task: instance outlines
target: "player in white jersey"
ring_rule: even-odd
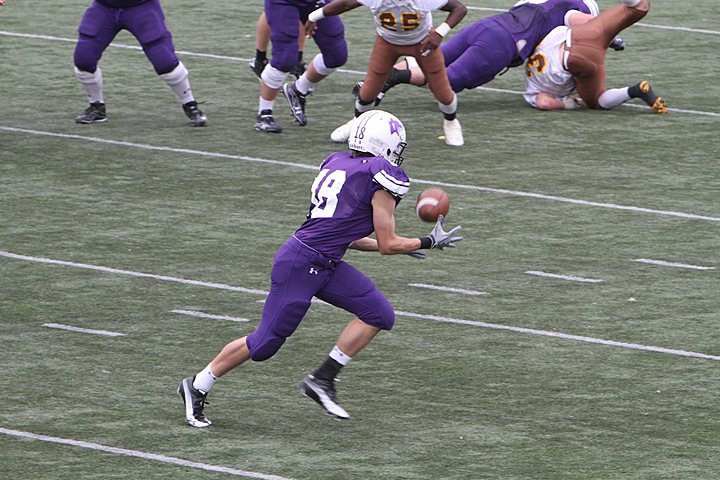
[[[538,44],[526,65],[526,89],[524,96],[527,103],[536,108],[546,110],[548,106],[556,106],[560,108],[570,109],[577,108],[580,104],[578,97],[571,95],[575,90],[575,82],[572,75],[566,70],[563,57],[568,53],[565,48],[566,40],[569,31],[568,27],[561,26],[554,29]]]
[[[376,106],[375,99],[381,91],[394,64],[400,56],[414,57],[425,74],[430,88],[444,117],[443,125],[446,144],[454,146],[463,145],[462,129],[457,118],[457,98],[448,81],[442,53],[438,47],[444,38],[465,16],[467,9],[459,0],[335,0],[311,13],[305,31],[312,36],[315,22],[327,16],[337,15],[363,5],[373,12],[377,33],[366,76],[357,93],[355,104],[355,118]],[[332,132],[331,139],[337,142],[348,141],[352,120]],[[435,29],[432,23],[432,10],[441,10],[449,12],[446,20]]]
[[[648,104],[655,113],[662,114],[668,112],[664,99],[656,95],[648,82],[643,80],[629,87],[607,89],[605,85],[605,52],[608,44],[619,32],[643,18],[650,8],[650,0],[622,0],[622,4],[607,9],[598,16],[572,28],[559,27],[550,32],[538,46],[529,59],[526,68],[527,76],[525,98],[530,105],[541,110],[573,109],[581,105],[580,99],[591,109],[611,109],[634,98],[640,98]],[[577,90],[579,98],[570,96],[571,88]]]

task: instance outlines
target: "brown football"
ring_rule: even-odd
[[[450,206],[448,194],[442,188],[436,187],[432,187],[424,190],[419,194],[416,203],[416,212],[419,218],[426,222],[432,223],[437,221],[439,215],[447,216]]]

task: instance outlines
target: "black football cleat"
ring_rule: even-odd
[[[639,93],[639,97],[648,104],[655,113],[660,114],[665,114],[669,111],[667,105],[663,98],[656,95],[649,82],[644,80],[635,85]]]
[[[305,126],[307,122],[305,113],[306,95],[299,92],[295,85],[295,82],[283,84],[282,91],[289,104],[292,115],[300,126]]]
[[[107,121],[106,108],[105,104],[100,102],[95,102],[90,104],[90,106],[80,116],[76,117],[75,122],[79,124],[102,123]]]
[[[190,120],[190,124],[193,126],[206,126],[208,122],[206,117],[199,108],[197,101],[190,101],[190,102],[183,104],[183,109],[186,115]]]
[[[302,382],[300,386],[301,393],[310,398],[320,405],[326,413],[338,419],[346,420],[350,418],[348,412],[337,403],[335,385],[337,379],[328,381],[317,379],[312,375],[308,375]]]
[[[204,408],[206,401],[207,394],[193,388],[194,376],[191,376],[184,379],[177,388],[177,392],[181,397],[185,406],[185,419],[188,424],[194,427],[202,428],[210,426],[212,423],[204,414]]]
[[[255,126],[255,130],[260,132],[271,133],[281,133],[282,129],[280,125],[276,123],[274,119],[272,114],[272,110],[262,110],[257,116],[257,120]]]

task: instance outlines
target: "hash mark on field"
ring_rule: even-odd
[[[174,457],[147,452],[114,447],[101,444],[44,435],[23,431],[8,429],[0,427],[0,433],[11,436],[77,447],[129,457],[134,457],[179,466],[208,471],[224,473],[239,477],[243,477],[264,480],[293,480],[292,478],[243,470],[196,462]]]
[[[411,283],[407,285],[409,286],[419,288],[423,288],[442,291],[454,293],[459,293],[467,295],[475,295],[473,296],[482,295],[487,295],[487,292],[478,291],[449,287],[432,285],[419,283]]]
[[[70,331],[79,333],[83,333],[97,335],[114,337],[121,336],[125,336],[125,334],[121,333],[102,330],[90,329],[55,323],[46,323],[41,326],[57,329]]]
[[[211,314],[202,312],[189,310],[176,309],[171,311],[171,313],[175,313],[183,315],[191,316],[210,319],[231,321],[232,322],[248,322],[251,320],[244,318]]]
[[[547,278],[558,279],[569,281],[585,283],[601,283],[604,281],[600,279],[594,279],[568,275],[554,274],[541,271],[527,271],[524,273],[531,275],[543,277]]]
[[[588,206],[616,210],[675,217],[692,220],[698,220],[720,222],[720,217],[716,217],[675,211],[659,210],[641,207],[597,202],[537,193],[496,188],[473,185],[442,182],[412,178],[411,181],[417,183],[458,189],[545,200],[584,206]],[[286,161],[274,160],[212,152],[152,145],[77,135],[58,133],[21,128],[0,126],[0,131],[14,132],[60,138],[66,138],[112,145],[138,148],[153,151],[158,151],[202,156],[203,157],[245,161],[291,167],[315,171],[317,170],[317,166]]]
[[[606,340],[591,337],[579,336],[562,333],[501,325],[482,322],[451,318],[396,310],[395,314],[399,315],[431,320],[448,323],[452,323],[520,333],[546,336],[589,343],[641,350],[711,360],[720,361],[720,357],[701,353],[660,347]],[[166,276],[146,274],[91,265],[16,254],[0,251],[0,257],[4,257],[27,261],[83,268],[110,273],[130,275],[135,277],[148,278],[179,283],[233,291],[241,291],[246,293],[268,295],[264,291],[231,286],[217,283],[213,283],[193,281]]]
[[[643,259],[635,259],[634,262],[656,265],[661,266],[680,268],[692,269],[699,270],[714,270],[715,267],[702,266],[686,264],[673,262],[669,262],[661,260]]]

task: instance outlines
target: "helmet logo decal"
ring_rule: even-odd
[[[396,119],[392,117],[389,121],[390,131],[391,134],[397,133],[399,136],[402,129],[403,129],[403,125]]]

